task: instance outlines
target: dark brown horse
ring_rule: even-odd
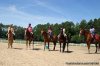
[[[55,51],[56,44],[58,37],[55,35],[54,34],[52,40],[49,35],[46,31],[45,32],[43,28],[41,31],[42,36],[43,34],[44,42],[44,51],[45,49],[46,43],[48,43],[48,50],[49,48],[49,42],[51,42],[52,41],[54,45],[53,51],[54,49]]]
[[[26,34],[25,36],[26,44],[26,48],[28,48],[28,45],[30,49],[30,45],[33,40],[33,50],[34,48],[34,35],[29,32],[27,28],[26,30]]]
[[[63,48],[62,52],[66,51],[65,50],[66,44],[67,42],[67,51],[69,51],[68,48],[71,37],[72,36],[67,35],[66,38],[63,33],[63,29],[62,29],[59,35],[59,40],[58,38],[60,45],[60,53],[61,51],[61,47],[63,43]]]
[[[93,39],[90,32],[88,31],[90,30],[86,30],[81,28],[80,31],[80,35],[84,35],[85,36],[88,49],[88,53],[90,53],[90,45],[93,41]],[[99,47],[100,50],[100,39],[100,35],[96,34],[95,37],[94,41],[95,40],[94,42],[96,47],[96,50],[95,53],[97,53],[97,49],[99,49],[97,47]],[[98,46],[98,45],[99,45],[99,46]]]
[[[6,35],[8,35],[8,48],[12,47],[10,48],[12,48],[13,40],[13,34],[11,30],[7,31],[10,32]]]

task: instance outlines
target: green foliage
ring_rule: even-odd
[[[79,37],[79,35],[74,35],[73,37],[72,35],[71,42],[75,43],[79,43],[84,42],[84,37],[82,36]]]
[[[62,24],[55,23],[57,24],[49,24],[51,23],[43,24],[39,24],[34,27],[33,28],[33,29],[35,40],[42,41],[43,41],[43,36],[41,34],[41,29],[44,29],[46,32],[48,30],[48,26],[51,26],[53,30],[53,32],[56,36],[57,35],[61,32],[60,31],[59,29],[62,27],[64,27],[66,30],[66,34],[71,34],[72,38],[71,37],[71,42],[80,43],[80,42],[84,42],[84,37],[83,36],[81,37],[77,36],[79,35],[79,32],[80,28],[84,28],[89,30],[91,25],[95,25],[94,26],[96,30],[96,33],[100,34],[100,18],[97,19],[98,18],[92,19],[91,19],[87,22],[84,18],[81,22],[74,24],[75,23],[71,21],[67,21],[60,23]],[[14,25],[15,33],[16,35],[16,39],[24,39],[24,32],[25,28],[18,26]],[[7,29],[9,25],[3,25],[1,22],[0,25],[0,38],[8,38],[6,37]]]

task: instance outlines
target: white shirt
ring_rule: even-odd
[[[94,33],[95,31],[95,29],[93,27],[91,30],[90,28],[90,33]]]

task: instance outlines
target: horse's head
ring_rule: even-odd
[[[41,33],[43,36],[44,30],[44,29],[41,29]]]
[[[80,31],[79,36],[84,35],[85,35],[85,30],[82,28],[80,28]]]
[[[63,34],[63,28],[60,29],[60,34]]]
[[[13,39],[13,34],[11,30],[9,30],[7,35],[8,37],[8,39]]]
[[[43,29],[41,29],[41,33],[42,35],[46,35],[48,33]]]

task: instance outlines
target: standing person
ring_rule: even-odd
[[[48,28],[48,33],[50,36],[51,39],[53,36],[52,29],[50,25]]]
[[[91,25],[90,30],[91,35],[94,40],[95,38],[95,29],[93,25]]]

